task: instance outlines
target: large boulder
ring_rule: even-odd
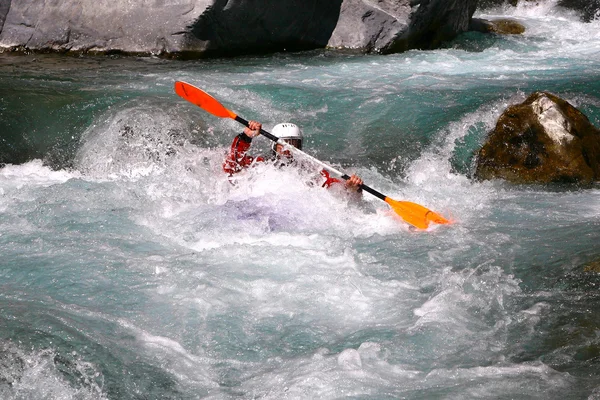
[[[368,51],[378,51],[384,48],[389,47],[399,33],[408,31],[412,9],[408,1],[397,1],[385,0],[376,6],[366,1],[344,1],[341,6],[339,17],[334,30],[330,33],[326,46],[334,48],[345,48],[364,49]]]
[[[111,53],[109,52],[200,55],[205,54],[233,54],[312,49],[328,47],[387,53],[415,48],[430,49],[468,29],[469,21],[476,8],[477,0],[255,0],[251,2],[244,0],[133,0],[118,2],[107,0],[3,0],[0,9],[0,22],[4,11],[4,23],[0,30],[0,49],[27,49],[36,51],[85,52]]]
[[[328,47],[339,48],[351,48],[384,53],[393,53],[405,51],[411,49],[433,49],[439,47],[443,42],[451,40],[458,34],[469,30],[469,24],[477,6],[477,0],[381,0],[375,5],[372,1],[362,0],[345,0],[342,5],[338,22],[327,44]]]
[[[155,0],[151,1],[139,0],[126,1],[100,0],[60,0],[48,1],[26,0],[2,0],[11,3],[0,37],[0,47],[44,51],[106,52],[119,51],[131,53],[149,53],[172,52],[183,49],[186,41],[187,31],[186,25],[192,23],[210,4],[212,0]]]
[[[405,51],[411,49],[431,49],[439,47],[443,42],[451,40],[459,33],[468,31],[470,21],[477,8],[478,0],[411,0],[411,13],[407,29],[398,33],[395,40],[383,47],[383,51],[389,53]]]
[[[523,103],[511,106],[500,116],[495,128],[489,135],[486,142],[478,154],[475,175],[477,179],[503,179],[517,183],[578,183],[587,184],[600,180],[600,130],[593,126],[586,116],[566,101],[552,94],[545,92],[536,92],[527,98]]]
[[[312,49],[325,46],[336,26],[339,17],[342,0],[321,1],[317,0],[255,0],[251,2],[240,0],[216,0],[208,5],[203,12],[181,28],[181,32],[186,32],[187,42],[184,47],[184,51],[237,55],[238,54],[277,51],[282,50],[299,50]]]

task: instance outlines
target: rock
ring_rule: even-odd
[[[519,0],[480,0],[478,6],[479,9],[485,9],[493,7],[501,6],[507,4],[511,5],[512,6],[517,6]],[[528,1],[532,1],[530,0],[525,0]]]
[[[2,31],[6,16],[9,10],[10,5],[10,1],[3,0],[5,1],[0,2],[0,32]]]
[[[376,6],[364,1],[344,1],[341,6],[339,17],[335,27],[326,45],[331,48],[339,48],[362,49],[369,51],[377,51],[390,46],[399,32],[407,31],[411,13],[411,8],[407,1],[391,1],[387,0]]]
[[[345,0],[342,5],[340,17],[328,43],[328,47],[341,48],[354,48],[383,53],[393,53],[405,51],[411,49],[432,49],[437,47],[445,41],[451,40],[458,34],[468,30],[469,22],[476,8],[477,0],[414,0],[410,1],[386,0],[380,0],[375,6],[372,1],[362,0]]]
[[[282,0],[274,2],[270,0],[131,0],[124,3],[105,0],[3,0],[0,9],[0,21],[4,21],[0,34],[0,49],[26,49],[37,51],[108,53],[118,52],[129,53],[196,56],[215,54],[235,54],[314,49],[327,47],[386,53],[402,51],[413,48],[430,49],[468,29],[470,19],[476,8],[477,0]]]
[[[585,266],[584,271],[585,272],[591,272],[600,273],[600,260],[592,262],[591,262]]]
[[[407,31],[399,33],[396,40],[382,49],[384,53],[391,53],[405,51],[409,49],[433,49],[439,47],[443,42],[451,40],[459,33],[468,31],[470,21],[477,7],[478,0],[411,0],[412,12],[410,16],[410,23]]]
[[[267,0],[255,0],[251,2],[240,0],[216,0],[192,21],[188,23],[191,29],[187,32],[187,40],[185,51],[198,51],[206,53],[225,54],[232,55],[286,50],[291,51],[321,48],[326,46],[337,23],[342,5],[342,0],[321,1],[317,0],[290,1],[280,0],[275,2]],[[180,31],[186,31],[183,26]]]
[[[167,2],[163,0],[115,2],[108,0],[55,0],[50,2],[31,0],[8,0],[10,7],[0,37],[0,47],[12,49],[23,48],[40,51],[105,52],[151,53],[174,52],[184,49],[187,38],[187,25],[193,23],[212,1],[208,0],[171,0]]]
[[[469,26],[469,30],[487,33],[510,34],[521,34],[525,32],[525,27],[517,21],[510,19],[505,19],[487,20],[483,19],[473,18]]]
[[[546,92],[536,92],[530,96],[521,104],[511,106],[501,115],[494,130],[490,133],[486,142],[478,153],[475,175],[476,179],[503,179],[516,183],[574,183],[589,184],[600,179],[600,131],[590,123],[587,117],[563,99]]]

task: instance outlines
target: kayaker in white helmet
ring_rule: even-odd
[[[222,167],[230,176],[250,166],[252,163],[265,161],[265,157],[253,157],[246,154],[252,143],[252,139],[259,135],[262,127],[262,123],[255,121],[249,121],[248,125],[243,132],[234,138],[230,151]],[[292,123],[280,123],[273,128],[272,134],[302,151],[303,137],[302,132],[298,126]],[[337,178],[331,177],[327,170],[322,170],[321,173],[325,179],[322,187],[330,187],[335,184],[344,184],[346,188],[352,191],[360,191],[360,185],[364,183],[361,178],[354,174],[346,181]],[[273,154],[278,157],[291,157],[289,150],[285,150],[283,145],[274,142],[272,146]]]
[[[292,123],[281,123],[276,125],[273,129],[271,133],[275,136],[297,148],[302,150],[303,136],[301,131],[298,126]],[[281,154],[284,146],[275,142],[273,142],[271,147],[274,153]]]

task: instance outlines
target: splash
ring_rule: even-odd
[[[54,350],[46,350],[25,352],[13,342],[1,342],[0,347],[0,396],[6,400],[15,400],[28,398],[49,399],[103,400],[109,398],[103,392],[104,378],[98,368],[91,363],[79,359],[76,352],[66,355],[61,355]]]
[[[199,126],[191,122],[188,117],[184,119],[176,112],[176,108],[166,109],[160,104],[153,101],[140,102],[135,100],[113,111],[109,111],[83,133],[80,147],[75,158],[75,167],[86,175],[101,178],[112,178],[121,177],[134,179],[162,171],[180,151],[186,151],[186,146],[194,141],[194,135],[200,132]]]

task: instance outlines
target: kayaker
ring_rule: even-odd
[[[266,159],[261,156],[255,158],[246,154],[251,145],[252,139],[259,135],[262,124],[256,121],[249,121],[248,125],[243,132],[236,136],[233,141],[230,151],[223,164],[223,170],[231,176],[256,162],[262,162]],[[280,123],[273,128],[272,134],[293,146],[301,150],[303,137],[302,133],[298,126],[292,123]],[[361,178],[354,174],[346,181],[336,178],[330,176],[329,172],[324,169],[320,173],[325,179],[322,186],[328,188],[334,186],[344,185],[347,190],[354,192],[361,192],[360,185],[364,183]],[[273,156],[278,159],[290,159],[291,161],[292,156],[288,150],[284,150],[284,146],[274,142],[272,146]]]

